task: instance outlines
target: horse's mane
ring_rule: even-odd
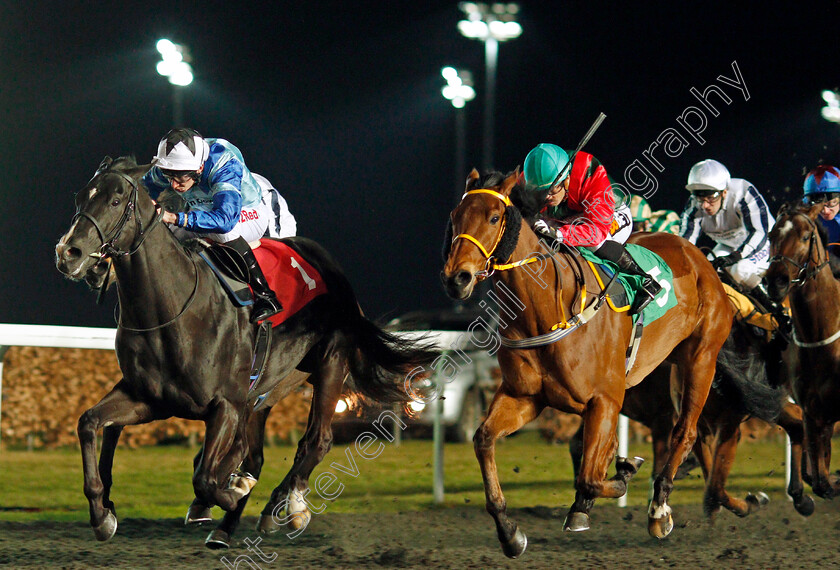
[[[530,219],[537,215],[543,207],[548,193],[548,189],[540,190],[534,186],[526,184],[521,176],[511,191],[510,198],[512,202],[525,219]],[[467,190],[478,188],[488,188],[501,185],[503,181],[515,172],[510,172],[506,174],[499,171],[492,171],[481,176],[477,179],[468,184]]]

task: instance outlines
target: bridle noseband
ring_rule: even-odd
[[[507,230],[508,216],[507,211],[502,218],[502,224],[492,246],[488,249],[476,238],[464,232],[453,237],[449,247],[459,239],[465,239],[476,245],[486,259],[484,268],[475,273],[475,277],[480,281],[491,276],[497,271],[503,271],[545,259],[550,256],[541,254],[511,263],[496,263],[497,260],[503,262],[507,260],[500,260],[494,255]],[[487,194],[497,198],[503,202],[507,208],[515,208],[509,197],[492,189],[482,188],[467,191],[462,195],[462,200],[470,195]]]
[[[137,206],[138,187],[137,181],[124,173],[106,168],[97,172],[94,177],[107,174],[115,174],[131,185],[131,191],[120,218],[111,233],[107,236],[94,216],[78,208],[72,220],[73,225],[80,218],[84,218],[92,223],[102,243],[98,251],[90,255],[99,258],[129,255],[135,254],[153,228],[160,223],[164,211],[158,207],[154,217],[145,231]],[[114,244],[120,237],[125,227],[135,212],[138,229],[133,242],[128,250],[123,250]]]
[[[827,249],[826,254],[825,261],[820,262],[818,256],[819,252],[816,249],[816,235],[818,230],[814,221],[804,213],[796,212],[793,216],[801,216],[805,218],[812,229],[812,233],[809,242],[809,250],[807,259],[804,262],[800,263],[790,257],[781,255],[775,255],[770,258],[770,264],[779,261],[791,264],[799,270],[796,278],[790,281],[791,286],[801,287],[806,282],[811,279],[814,279],[821,269],[829,264]],[[813,259],[816,252],[818,259]]]

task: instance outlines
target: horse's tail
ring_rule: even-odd
[[[406,387],[406,380],[412,372],[421,371],[420,377],[425,376],[424,371],[430,371],[429,365],[441,354],[433,345],[420,340],[405,338],[384,330],[360,314],[348,332],[354,342],[355,350],[351,351],[349,360],[350,374],[349,384],[351,388],[361,393],[364,397],[378,402],[397,403],[407,403],[411,398],[411,386]]]
[[[331,317],[334,326],[341,329],[349,342],[347,353],[350,376],[348,383],[350,388],[368,400],[384,403],[406,403],[412,399],[405,387],[408,375],[419,367],[426,369],[441,352],[423,339],[411,339],[387,332],[363,315],[350,283],[336,261],[321,247],[313,241],[294,237],[292,241],[283,240],[289,245],[302,252],[305,258],[317,268],[327,286],[331,300]]]
[[[733,406],[737,406],[745,413],[771,423],[776,423],[781,412],[786,388],[782,386],[770,386],[766,368],[768,364],[758,346],[747,336],[751,334],[747,329],[748,325],[737,321],[733,323],[732,331],[718,354],[717,367],[713,388],[723,395]]]

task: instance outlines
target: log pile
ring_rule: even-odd
[[[4,446],[36,448],[78,445],[76,427],[80,415],[102,398],[122,378],[114,351],[61,348],[11,347],[5,355],[3,367],[1,437]],[[204,432],[204,422],[176,418],[125,428],[119,443],[132,447],[168,442],[200,442]],[[266,426],[268,440],[294,441],[305,427],[309,406],[309,395],[300,389],[273,407]]]

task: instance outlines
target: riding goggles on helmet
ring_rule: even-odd
[[[722,195],[722,191],[712,190],[695,190],[690,193],[699,202],[713,202],[717,200]]]
[[[822,204],[829,207],[835,207],[840,205],[840,192],[830,192],[826,193],[814,193],[806,195],[803,200],[805,204]]]
[[[200,178],[200,174],[196,171],[179,171],[165,170],[161,169],[161,173],[166,179],[170,181],[174,180],[180,183],[186,183],[190,179],[191,179],[197,182]]]

